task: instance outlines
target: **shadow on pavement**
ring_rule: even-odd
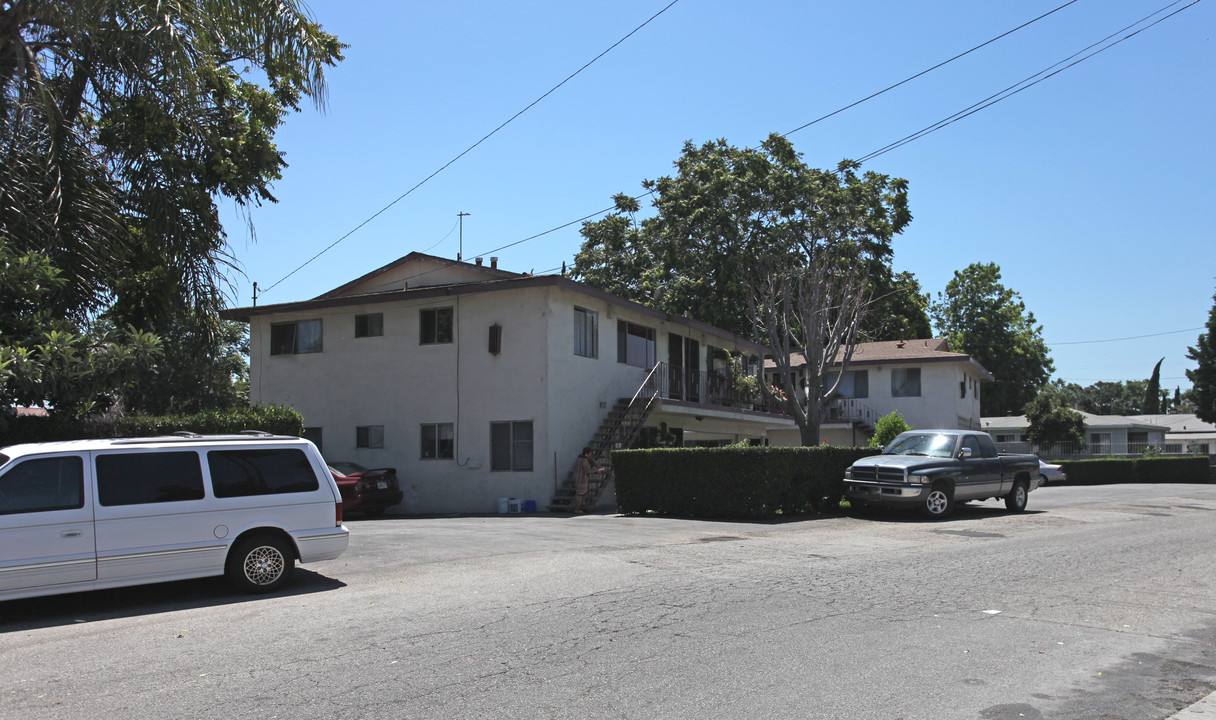
[[[297,566],[289,583],[278,592],[262,595],[240,593],[229,586],[223,576],[13,600],[0,602],[0,634],[19,631],[208,607],[258,602],[269,599],[296,596],[330,591],[345,587],[344,583]]]

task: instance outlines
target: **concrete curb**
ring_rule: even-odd
[[[1182,710],[1166,719],[1167,720],[1196,720],[1210,718],[1216,718],[1216,693],[1213,693],[1196,703]]]

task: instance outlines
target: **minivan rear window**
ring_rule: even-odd
[[[99,455],[96,459],[98,498],[101,506],[116,506],[194,500],[202,499],[204,495],[203,479],[198,455],[194,452],[159,451],[144,453],[120,453]]]
[[[300,449],[283,448],[279,449],[239,450],[216,450],[207,452],[213,490],[217,498],[251,496],[316,491],[319,487],[319,482],[306,454]]]
[[[57,457],[32,459],[19,462],[0,478],[0,514],[14,514],[82,508],[84,503],[83,484],[83,462],[79,456]]]

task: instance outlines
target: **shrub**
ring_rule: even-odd
[[[667,448],[614,451],[612,457],[619,510],[624,513],[653,513],[673,516],[759,519],[812,511],[817,506],[836,504],[841,496],[844,470],[858,458],[876,453],[871,449],[822,446],[813,448],[734,447],[724,448]]]
[[[209,411],[186,416],[147,417],[143,416],[104,417],[78,421],[64,421],[54,417],[25,417],[10,419],[0,436],[0,447],[21,443],[98,438],[155,436],[166,435],[179,431],[188,431],[203,434],[219,434],[234,433],[246,430],[261,430],[275,434],[301,436],[303,425],[301,415],[293,408],[274,406],[256,406]]]
[[[1066,461],[1061,463],[1069,484],[1085,485],[1131,483],[1209,483],[1209,463],[1207,457],[1143,457],[1139,458]]]
[[[906,421],[898,411],[892,411],[891,413],[881,418],[876,422],[874,435],[867,444],[870,449],[883,449],[900,434],[913,429]]]

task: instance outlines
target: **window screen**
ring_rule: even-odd
[[[355,338],[383,336],[383,313],[374,313],[372,314],[357,314],[355,317]]]
[[[533,471],[533,425],[531,421],[519,421],[517,422],[499,422],[491,423],[491,471]]]
[[[165,452],[104,454],[96,458],[98,498],[101,506],[115,506],[195,500],[204,498],[203,479],[198,455],[193,452]]]
[[[319,487],[319,481],[306,455],[302,450],[291,448],[274,449],[234,450],[218,450],[208,452],[208,464],[215,496],[219,498],[264,495],[316,491]]]
[[[893,368],[891,375],[891,393],[893,397],[921,397],[921,368]]]

